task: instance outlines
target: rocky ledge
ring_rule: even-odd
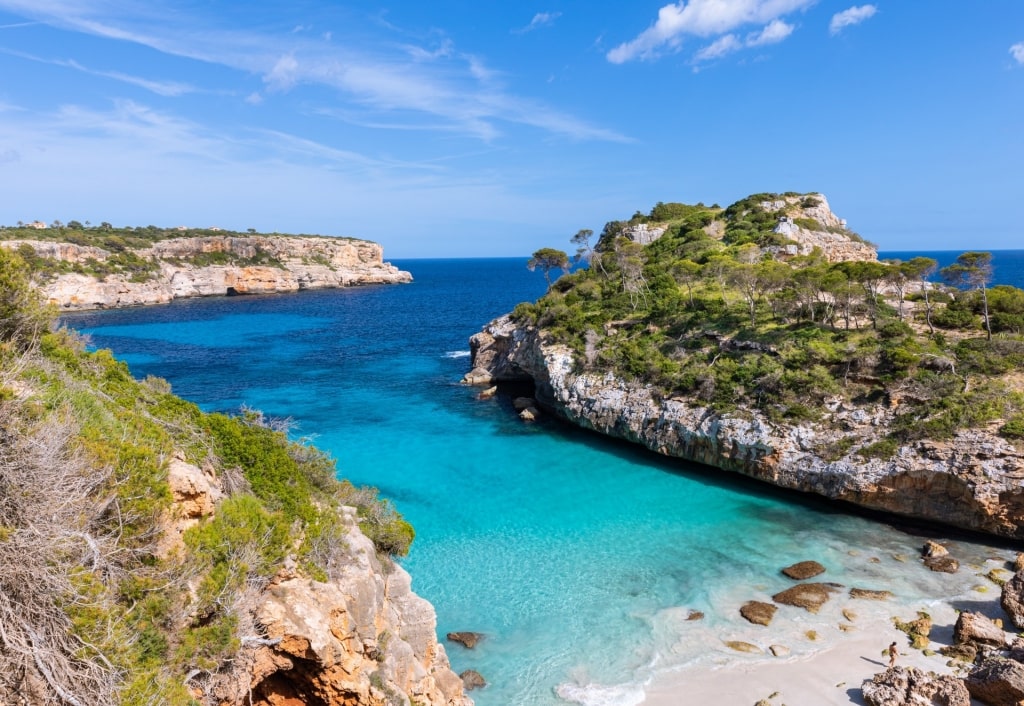
[[[386,706],[396,704],[432,706],[473,706],[460,677],[452,671],[444,648],[436,639],[436,613],[429,602],[412,592],[410,575],[395,563],[382,563],[371,540],[360,530],[355,508],[343,507],[337,520],[346,528],[329,579],[322,582],[303,575],[290,558],[264,588],[255,591],[241,612],[254,634],[242,638],[228,669],[212,674],[193,672],[186,684],[199,702],[221,706],[285,706],[303,704]],[[202,470],[178,457],[170,464],[168,472],[174,503],[164,520],[161,555],[185,550],[181,537],[186,529],[217,513],[225,492],[211,469]]]
[[[176,298],[233,294],[285,293],[308,289],[335,288],[368,284],[409,283],[413,276],[383,261],[383,249],[378,243],[345,238],[317,237],[258,236],[247,237],[210,236],[158,241],[149,248],[132,251],[141,260],[150,263],[152,270],[144,275],[111,274],[101,277],[78,273],[66,273],[39,284],[45,299],[62,310],[94,309],[166,303]],[[119,255],[101,248],[62,242],[18,240],[0,242],[0,246],[16,249],[29,246],[38,257],[75,265],[101,264]],[[226,264],[199,264],[219,260]]]
[[[543,332],[532,327],[518,327],[507,315],[492,322],[470,339],[473,370],[463,379],[467,384],[488,385],[504,382],[533,382],[537,401],[546,410],[576,425],[640,444],[657,453],[742,474],[784,488],[807,492],[867,508],[1017,539],[1024,539],[1024,453],[986,429],[963,429],[950,441],[923,440],[901,447],[891,459],[864,459],[855,451],[882,438],[896,411],[888,404],[852,407],[837,398],[819,422],[780,426],[754,410],[741,408],[731,414],[719,414],[690,398],[664,398],[652,387],[625,380],[610,372],[579,372],[570,348],[546,342]],[[829,450],[849,449],[840,459],[825,458]]]

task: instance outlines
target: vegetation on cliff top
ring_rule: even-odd
[[[939,274],[953,287],[934,286],[928,282],[938,263],[922,256],[906,262],[849,261],[830,263],[819,249],[802,256],[776,226],[789,211],[771,208],[785,198],[802,209],[816,207],[816,194],[757,194],[727,208],[658,203],[649,214],[607,224],[595,248],[590,248],[590,230],[574,235],[578,259],[590,265],[558,279],[538,302],[519,304],[512,318],[542,328],[549,340],[570,345],[580,370],[611,371],[648,384],[664,397],[692,397],[720,413],[754,409],[774,420],[796,422],[823,418],[839,401],[866,409],[883,402],[896,413],[887,437],[857,451],[866,456],[889,456],[903,443],[922,438],[945,439],[961,428],[990,426],[1008,439],[1024,440],[1024,291],[1010,286],[989,287],[991,273],[989,253],[967,253]],[[645,246],[633,239],[637,223],[654,223],[667,230]],[[847,230],[797,218],[797,224],[864,242]],[[822,449],[827,456],[844,456],[848,449]],[[548,252],[542,262],[558,261]]]
[[[27,278],[28,268],[16,253],[0,250],[0,702],[16,703],[15,694],[36,703],[101,704],[194,703],[188,687],[213,681],[228,670],[242,640],[263,637],[251,614],[255,598],[288,557],[304,575],[325,580],[335,572],[344,554],[339,517],[340,505],[356,505],[363,529],[384,556],[405,554],[413,537],[412,528],[372,489],[359,489],[335,478],[335,461],[308,444],[290,440],[285,429],[248,410],[237,416],[207,414],[171,393],[167,382],[154,378],[139,382],[107,351],[89,352],[72,331],[52,331],[50,313],[40,305]],[[163,549],[174,513],[167,469],[171,462],[186,462],[216,473],[227,494],[213,514],[185,532],[182,547]]]
[[[163,228],[152,225],[116,227],[107,222],[94,226],[73,220],[66,223],[55,221],[49,226],[37,228],[20,222],[17,226],[0,226],[0,241],[14,241],[18,240],[63,243],[98,248],[106,254],[79,262],[70,262],[39,254],[26,243],[18,248],[19,255],[26,261],[36,282],[46,282],[62,274],[77,273],[101,279],[109,275],[123,275],[133,282],[148,282],[160,272],[160,261],[141,252],[150,248],[157,242],[179,238],[272,238],[277,237],[318,238],[323,236],[305,234],[257,233],[253,228],[244,233],[216,228]],[[283,263],[267,252],[258,249],[252,256],[240,256],[228,251],[203,251],[181,258],[161,258],[170,264],[200,267],[218,265],[284,267]],[[349,237],[335,237],[339,241],[368,242]],[[313,256],[311,264],[330,264]]]

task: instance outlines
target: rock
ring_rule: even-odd
[[[479,672],[470,669],[464,671],[459,675],[467,691],[484,687],[488,684]]]
[[[971,643],[978,645],[983,645],[997,647],[1005,647],[1007,642],[1006,635],[1001,627],[980,613],[964,611],[959,614],[954,627],[953,639],[955,644],[960,645]]]
[[[358,529],[355,508],[345,508],[343,518],[346,532],[341,541],[347,554],[329,583],[298,576],[270,582],[253,614],[265,637],[247,647],[245,641],[231,668],[211,676],[208,697],[201,702],[229,706],[306,703],[339,704],[347,703],[372,704],[381,702],[372,694],[387,691],[403,702],[450,706],[471,706],[460,678],[451,670],[446,652],[436,639],[436,616],[430,604],[412,592],[410,575],[396,563],[385,573],[372,542]],[[303,700],[287,700],[300,693]]]
[[[940,676],[926,673],[916,668],[906,668],[897,666],[875,676],[862,684],[862,694],[867,706],[971,706],[971,695],[961,680],[949,675]]]
[[[960,644],[941,647],[939,653],[952,659],[968,663],[973,663],[977,655],[977,648],[972,644]]]
[[[1020,552],[1016,554],[1013,565],[1013,569],[1016,573],[1024,569],[1024,553]]]
[[[482,633],[463,631],[458,632],[451,632],[447,633],[446,638],[450,641],[458,643],[469,649],[473,649],[484,636]]]
[[[1024,664],[1000,657],[989,657],[972,669],[964,681],[972,697],[991,706],[1018,706],[1024,699]]]
[[[463,384],[476,386],[487,385],[491,385],[494,381],[494,380],[490,372],[482,368],[475,368],[464,375],[461,381]]]
[[[774,644],[769,647],[769,650],[773,656],[778,657],[783,657],[788,656],[791,652],[790,648],[780,645],[776,645]]]
[[[851,609],[844,608],[841,612],[843,616],[847,621],[851,622],[855,622],[857,615],[854,611],[850,610]]]
[[[535,399],[527,397],[518,397],[513,400],[513,407],[518,413],[529,408],[534,408],[538,405]]]
[[[1018,636],[1014,638],[1007,652],[1006,656],[1009,658],[1019,662],[1024,662],[1024,638]]]
[[[695,611],[690,611],[686,619],[688,621],[698,621],[704,619],[705,615],[702,611],[697,611],[693,610]]]
[[[763,654],[763,650],[757,646],[747,642],[741,641],[724,641],[726,646],[735,651],[753,654]]]
[[[1001,605],[1010,617],[1014,625],[1018,628],[1024,628],[1024,570],[1019,570],[1002,586]]]
[[[802,581],[824,573],[826,568],[816,561],[802,561],[782,569],[782,573],[788,577],[793,579]]]
[[[874,600],[878,601],[883,600],[887,600],[893,597],[892,592],[887,590],[876,590],[857,588],[855,587],[850,589],[849,594],[851,598],[859,599]]]
[[[740,608],[740,615],[748,621],[755,624],[767,626],[771,621],[778,607],[772,604],[758,601],[749,601]]]
[[[959,569],[959,561],[953,557],[949,556],[937,556],[924,559],[924,564],[931,570],[936,572],[951,573],[956,573]]]
[[[166,558],[179,549],[184,549],[183,533],[199,523],[202,518],[214,514],[216,504],[225,496],[212,468],[202,469],[186,461],[183,455],[177,454],[167,463],[167,479],[172,495],[172,505],[163,514],[160,522],[161,534],[155,552],[158,557]]]
[[[539,417],[539,412],[535,408],[529,407],[524,409],[519,412],[519,418],[524,421],[529,422],[535,421]]]
[[[917,619],[907,622],[902,621],[898,618],[893,618],[894,625],[897,629],[906,633],[911,641],[911,646],[917,649],[923,649],[927,647],[930,641],[929,637],[932,626],[932,618],[926,613],[919,610]]]
[[[808,583],[795,586],[772,596],[772,600],[781,604],[800,607],[812,613],[816,613],[829,599],[832,593],[836,592],[835,587],[824,583]]]
[[[927,540],[922,549],[922,557],[928,558],[931,557],[942,557],[948,555],[948,551],[946,547],[938,543],[931,540]]]
[[[496,386],[492,386],[480,392],[477,396],[477,400],[483,400],[493,398],[497,393],[498,388]]]

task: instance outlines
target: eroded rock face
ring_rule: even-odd
[[[972,697],[991,706],[1018,706],[1024,699],[1024,665],[1017,661],[996,657],[990,657],[972,669],[965,681],[967,687]]]
[[[1014,625],[1019,628],[1024,628],[1024,570],[1018,570],[1011,579],[1006,582],[1002,589],[1001,600],[1001,604],[1003,608],[1009,615]]]
[[[1024,465],[1024,454],[1005,440],[981,428],[962,430],[950,441],[921,440],[900,448],[892,459],[862,459],[855,450],[884,438],[899,408],[887,404],[853,407],[840,402],[830,406],[820,421],[790,425],[775,423],[751,408],[720,415],[688,397],[663,398],[647,385],[622,379],[610,372],[580,372],[571,350],[564,346],[545,342],[542,332],[532,327],[518,327],[506,315],[492,322],[470,339],[474,384],[533,381],[538,404],[569,422],[617,438],[641,444],[658,453],[735,472],[782,487],[808,492],[878,510],[1024,540],[1024,491],[1016,478]],[[845,442],[851,450],[839,460],[826,460],[821,450],[835,448]]]
[[[971,695],[961,680],[948,675],[942,676],[926,673],[916,668],[895,667],[876,675],[870,680],[865,681],[862,686],[862,693],[866,703],[870,706],[970,706]]]
[[[166,303],[176,298],[202,296],[291,292],[307,289],[334,288],[364,284],[405,283],[411,281],[412,276],[383,261],[383,251],[378,243],[344,238],[267,236],[240,237],[213,236],[160,240],[150,248],[134,251],[139,257],[156,262],[160,271],[145,282],[133,282],[128,275],[110,275],[101,280],[81,274],[64,274],[40,287],[46,300],[64,310],[105,308]],[[101,262],[111,256],[110,252],[96,247],[40,241],[5,241],[0,246],[15,248],[27,244],[40,256],[80,264],[91,258]],[[264,257],[281,265],[219,265],[199,266],[188,264],[187,259],[210,254],[223,254],[242,260]]]
[[[372,543],[357,529],[353,510],[345,516],[349,531],[345,540],[351,551],[351,561],[341,569],[341,575],[328,583],[295,576],[271,583],[255,616],[270,642],[257,647],[249,682],[241,692],[221,701],[223,706],[248,704],[246,695],[251,688],[254,706],[275,706],[289,698],[302,697],[304,703],[385,705],[394,702],[390,694],[402,694],[410,701],[435,706],[472,706],[465,694],[462,681],[450,668],[445,650],[436,640],[436,618],[432,606],[411,591],[409,574],[397,565],[385,572],[377,559]]]

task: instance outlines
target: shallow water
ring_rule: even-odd
[[[379,488],[415,526],[418,536],[404,565],[412,573],[414,589],[437,607],[439,636],[456,629],[483,632],[488,637],[472,651],[450,643],[448,651],[455,670],[477,669],[491,685],[472,694],[478,705],[639,704],[650,676],[688,664],[754,658],[731,653],[721,640],[741,639],[765,646],[765,629],[747,625],[736,612],[745,600],[763,599],[791,584],[778,569],[796,561],[814,559],[828,567],[823,580],[895,591],[899,605],[926,605],[935,595],[970,595],[985,556],[1008,556],[976,542],[953,545],[960,559],[978,567],[953,577],[924,570],[917,559],[922,538],[742,479],[675,462],[553,422],[525,425],[513,415],[509,399],[475,400],[476,391],[457,384],[468,365],[468,337],[490,319],[542,294],[544,279],[515,260],[399,261],[416,279],[413,284],[271,296],[178,301],[166,306],[68,316],[67,322],[128,362],[136,376],[157,375],[170,380],[176,392],[210,410],[236,410],[242,403],[299,422],[298,430],[335,455],[341,476]],[[784,608],[772,626],[771,641],[789,644],[796,654],[822,646],[805,639],[805,631],[837,623],[838,607],[828,606],[817,616]],[[893,605],[865,603],[861,612],[892,611]],[[694,609],[707,615],[701,622],[686,619]]]

